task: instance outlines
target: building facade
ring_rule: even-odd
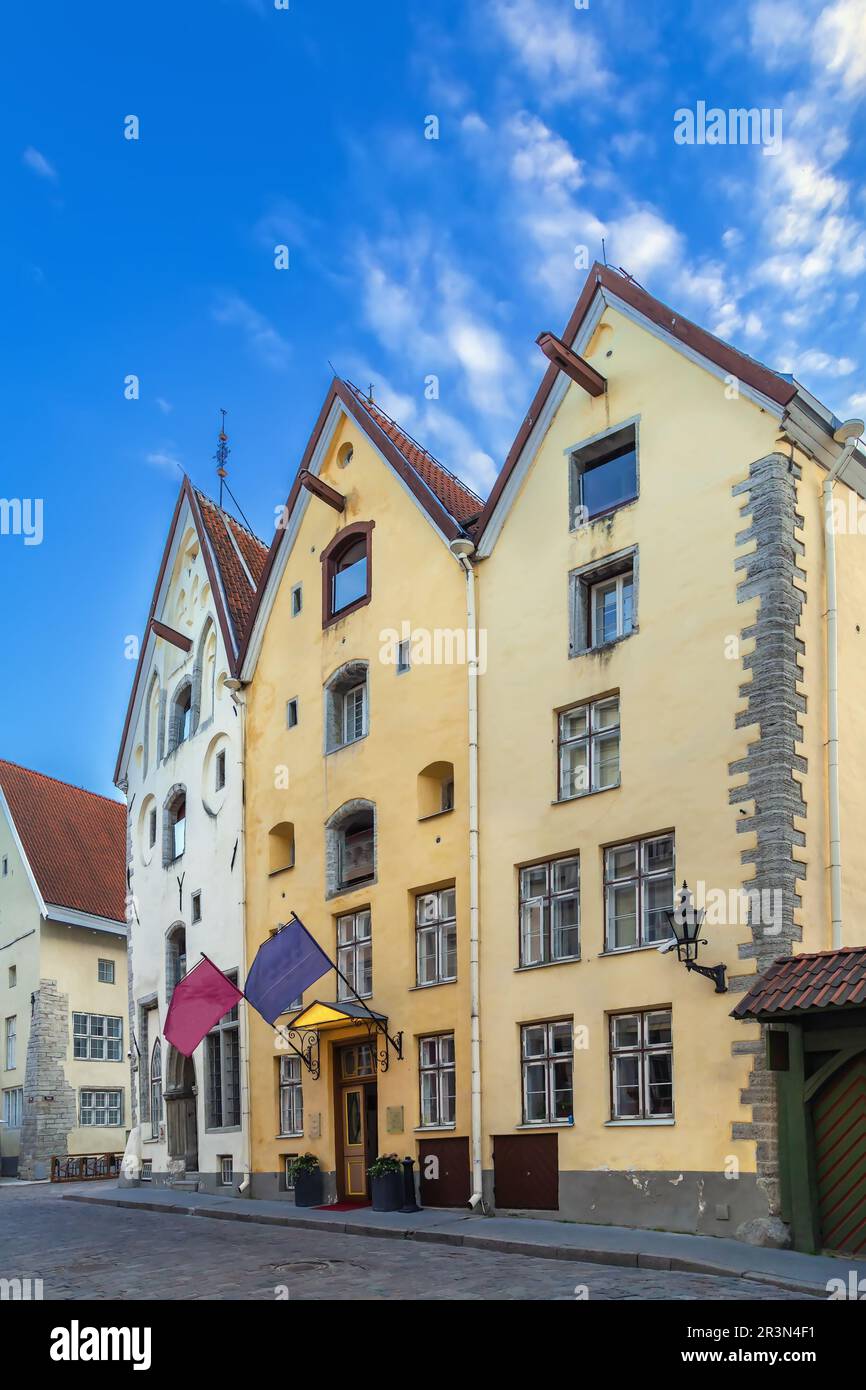
[[[238,1187],[248,1170],[248,1104],[243,1019],[237,1009],[220,1021],[188,1059],[166,1043],[162,1030],[175,985],[205,954],[233,980],[244,979],[243,721],[232,687],[240,638],[250,612],[266,551],[251,533],[185,480],[179,494],[156,584],[127,714],[115,779],[127,797],[127,868],[130,897],[130,1023],[133,1039],[133,1109],[142,1179],[157,1182],[195,1181],[201,1187]]]
[[[622,275],[596,265],[562,339],[541,335],[549,367],[477,529],[480,614],[488,645],[488,671],[480,682],[482,1060],[486,1193],[497,1209],[557,1212],[572,1219],[783,1240],[776,1086],[758,1027],[729,1017],[738,997],[780,956],[836,946],[842,917],[845,946],[864,943],[862,839],[863,745],[861,620],[866,576],[861,536],[839,533],[839,718],[845,750],[840,797],[845,872],[839,904],[831,907],[825,540],[821,484],[841,452],[836,420],[791,380],[774,374],[676,315]],[[727,966],[728,994],[678,963],[667,915],[684,879],[706,911],[700,962]],[[854,455],[835,491],[844,514],[865,494],[863,463]]]
[[[405,434],[368,398],[338,379],[328,394],[277,531],[242,667],[246,708],[247,953],[250,960],[269,935],[296,914],[338,967],[288,1005],[277,1031],[250,1015],[253,1195],[290,1195],[285,1165],[298,1152],[315,1153],[325,1176],[325,1200],[358,1201],[369,1195],[368,1167],[380,1152],[421,1159],[423,1201],[460,1206],[470,1198],[471,1060],[470,988],[469,771],[467,732],[467,578],[456,554],[482,502]]]
[[[121,804],[0,760],[0,1092],[0,1174],[38,1180],[50,1177],[52,1160],[76,1156],[122,1153],[130,1125],[127,1007],[127,963],[125,909],[125,814]]]

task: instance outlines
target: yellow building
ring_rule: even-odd
[[[486,1197],[498,1209],[552,1211],[570,1219],[784,1240],[777,1217],[789,1204],[780,1184],[775,1085],[757,1029],[728,1016],[745,988],[778,956],[866,941],[863,859],[863,602],[866,577],[861,538],[839,535],[839,708],[844,754],[840,796],[844,878],[832,829],[833,774],[828,768],[827,598],[821,485],[840,460],[839,507],[866,496],[863,460],[834,436],[840,424],[806,392],[673,313],[623,275],[595,266],[561,340],[545,333],[537,341],[551,363],[476,529],[481,625],[486,632],[488,669],[480,682],[481,1020]],[[706,912],[699,966],[726,965],[729,994],[658,949],[672,936],[667,914],[684,879]]]
[[[458,554],[467,548],[466,528],[483,504],[356,389],[336,379],[322,408],[270,551],[241,670],[245,693],[247,963],[267,936],[296,913],[346,978],[329,973],[279,1023],[292,1026],[289,1046],[253,1012],[249,1012],[253,1195],[286,1192],[286,1158],[312,1151],[326,1176],[325,1199],[362,1200],[368,1192],[367,1168],[379,1152],[431,1156],[423,1186],[427,1204],[461,1205],[470,1199],[470,936],[467,574]]]
[[[125,809],[121,804],[0,760],[0,1090],[0,1172],[30,1178],[49,1177],[52,1158],[123,1153],[129,1126],[128,998],[125,905]]]

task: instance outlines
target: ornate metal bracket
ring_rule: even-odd
[[[715,985],[715,993],[727,993],[726,974],[726,967],[723,963],[712,967],[707,967],[686,959],[685,963],[687,970],[695,972],[713,981]]]
[[[403,1034],[402,1030],[393,1037],[389,1034],[384,1021],[370,1019],[365,1021],[370,1039],[376,1038],[373,1054],[374,1064],[376,1071],[383,1073],[388,1071],[390,1063],[390,1050],[393,1046],[398,1060],[403,1060]]]
[[[277,1031],[281,1037],[301,1060],[308,1070],[312,1079],[317,1080],[320,1074],[320,1050],[318,1029],[288,1029],[282,1028]]]

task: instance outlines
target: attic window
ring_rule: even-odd
[[[355,523],[340,532],[321,553],[323,568],[323,625],[326,626],[369,602],[371,595],[371,534],[373,523]]]
[[[606,515],[636,499],[638,495],[637,444],[636,426],[632,424],[616,430],[571,453],[570,465],[571,529],[578,529],[592,519]]]

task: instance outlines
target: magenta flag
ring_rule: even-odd
[[[174,988],[163,1031],[166,1039],[183,1055],[189,1057],[212,1027],[244,997],[241,992],[208,958],[204,958]]]

